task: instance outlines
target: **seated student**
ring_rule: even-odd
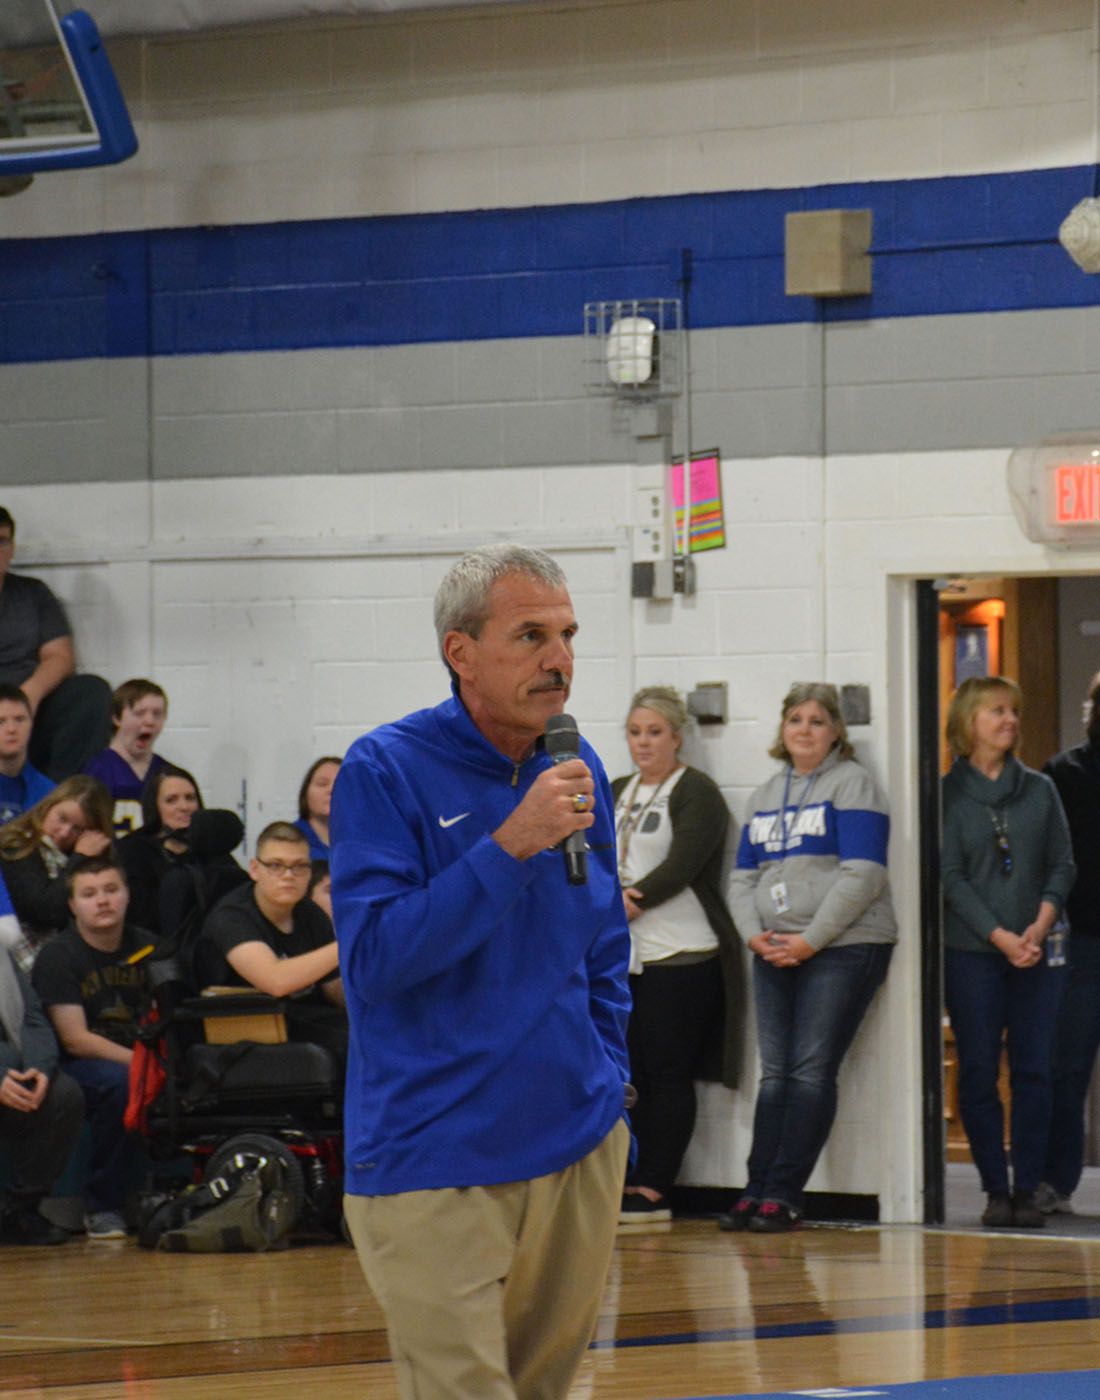
[[[142,799],[143,822],[139,829],[118,843],[118,856],[127,874],[130,890],[130,912],[132,920],[152,932],[163,935],[161,893],[165,875],[172,869],[196,863],[223,866],[239,871],[242,881],[245,876],[231,854],[220,852],[212,855],[195,848],[191,840],[191,826],[194,813],[205,809],[198,786],[190,773],[173,765],[164,765],[153,774],[146,786]]]
[[[110,744],[86,763],[83,771],[101,780],[110,791],[114,800],[114,822],[116,835],[123,837],[138,829],[142,821],[142,795],[147,780],[165,766],[166,760],[154,752],[154,746],[164,727],[167,715],[166,691],[148,679],[131,679],[119,686],[112,695],[111,716],[114,732]]]
[[[91,1169],[86,1191],[85,1229],[90,1239],[121,1239],[126,1233],[123,1209],[137,1160],[138,1145],[122,1126],[129,1090],[129,1066],[141,1016],[147,1008],[146,956],[153,950],[149,934],[127,922],[128,894],[124,871],[113,855],[107,854],[76,862],[66,875],[73,922],[40,951],[31,980],[50,1018],[65,1056],[62,1067],[82,1087],[92,1142]]]
[[[329,859],[329,822],[332,790],[342,759],[332,756],[325,756],[314,761],[307,771],[300,787],[298,801],[299,817],[293,824],[307,837],[311,860]]]
[[[306,837],[293,825],[276,821],[261,831],[249,869],[251,882],[231,891],[208,913],[196,953],[196,970],[200,984],[250,985],[277,998],[290,998],[286,1013],[288,1034],[293,1039],[326,1045],[342,1067],[346,1063],[348,1031],[334,930],[330,918],[307,894],[311,871]]]
[[[0,946],[0,1138],[8,1148],[11,1167],[9,1183],[0,1208],[0,1243],[23,1245],[55,1245],[68,1241],[68,1232],[48,1221],[38,1207],[61,1175],[76,1142],[84,1116],[83,1097],[76,1082],[58,1070],[59,1053],[56,1039],[36,992],[5,950]]]
[[[54,789],[55,783],[32,766],[27,757],[33,721],[29,699],[18,686],[0,682],[0,826],[21,814]]]
[[[89,757],[102,747],[109,739],[109,687],[103,678],[91,674],[75,675],[75,654],[71,626],[60,602],[42,580],[9,572],[14,552],[15,521],[9,511],[0,505],[0,680],[21,687],[30,703],[34,718],[30,752],[33,764],[56,782],[79,772]]]
[[[333,916],[331,890],[331,878],[329,861],[315,858],[311,863],[311,874],[307,892],[310,898],[322,908],[331,920]]]
[[[39,946],[67,924],[70,916],[65,871],[73,857],[99,855],[110,849],[112,836],[110,795],[97,779],[79,774],[64,781],[29,810],[0,828],[0,869],[22,930],[22,943],[11,951],[25,971],[29,971]]]

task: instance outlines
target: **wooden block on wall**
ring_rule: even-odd
[[[872,290],[872,264],[869,250],[872,234],[872,210],[837,209],[790,213],[785,216],[785,290],[788,295],[810,295],[823,297],[865,295]]]

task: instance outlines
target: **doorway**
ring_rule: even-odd
[[[947,705],[957,684],[970,675],[1004,674],[1017,681],[1024,695],[1019,758],[1037,770],[1056,752],[1082,741],[1081,702],[1100,663],[1100,578],[1092,576],[997,577],[960,575],[917,583],[919,810],[921,836],[922,1056],[924,1123],[925,1218],[928,1223],[943,1223],[950,1206],[948,1162],[969,1162],[970,1155],[953,1100],[952,1043],[943,1012],[941,900],[939,862],[939,781],[950,761],[943,735]],[[1094,1074],[1087,1163],[1100,1162],[1100,1099]]]

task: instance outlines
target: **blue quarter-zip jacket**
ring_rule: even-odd
[[[532,758],[516,766],[475,728],[457,694],[448,700],[367,734],[349,749],[335,785],[330,823],[333,906],[351,1030],[346,1096],[346,1182],[349,1193],[368,1195],[524,1180],[559,1170],[592,1151],[623,1115],[626,1056],[628,933],[616,869],[612,799],[601,763],[584,740],[579,753],[596,776],[596,824],[588,830],[588,883],[570,887],[560,850],[544,851],[520,863],[491,838],[550,762],[540,742]]]

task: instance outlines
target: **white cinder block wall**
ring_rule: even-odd
[[[698,595],[668,603],[630,601],[627,586],[634,489],[644,470],[628,433],[620,460],[486,464],[471,450],[434,464],[408,436],[401,375],[385,391],[391,429],[363,428],[362,405],[396,362],[358,349],[0,365],[0,468],[22,555],[70,604],[85,665],[116,680],[151,671],[172,697],[163,750],[195,770],[211,803],[244,804],[250,828],[289,812],[307,761],[444,690],[430,629],[430,597],[447,561],[468,544],[509,535],[548,545],[567,564],[581,621],[575,710],[614,774],[627,764],[620,723],[632,688],[650,682],[729,681],[730,724],[695,739],[695,757],[721,784],[737,817],[766,772],[779,698],[792,679],[816,676],[871,685],[874,720],[857,747],[890,794],[895,824],[890,860],[903,937],[893,970],[844,1071],[838,1124],[810,1188],[878,1193],[886,1220],[920,1219],[919,987],[912,579],[948,572],[1094,572],[1100,556],[1056,556],[1024,541],[1010,514],[1002,469],[1015,437],[923,452],[899,426],[894,448],[888,400],[870,400],[882,450],[837,456],[828,436],[829,365],[822,370],[813,450],[738,453],[739,420],[719,421],[729,546],[698,559]],[[141,229],[443,211],[1048,168],[1096,159],[1094,10],[1092,0],[905,0],[892,6],[795,0],[717,5],[708,0],[610,1],[277,27],[111,46],[139,128],[140,156],[118,169],[40,177],[29,192],[0,206],[0,238],[27,239]],[[741,1185],[751,1118],[751,1068],[742,1094],[708,1087],[683,1180],[706,1185]],[[530,341],[531,375],[560,376],[560,345]],[[421,378],[432,347],[416,347],[409,360]],[[609,404],[582,406],[598,429]],[[457,377],[452,402],[468,402]]]

